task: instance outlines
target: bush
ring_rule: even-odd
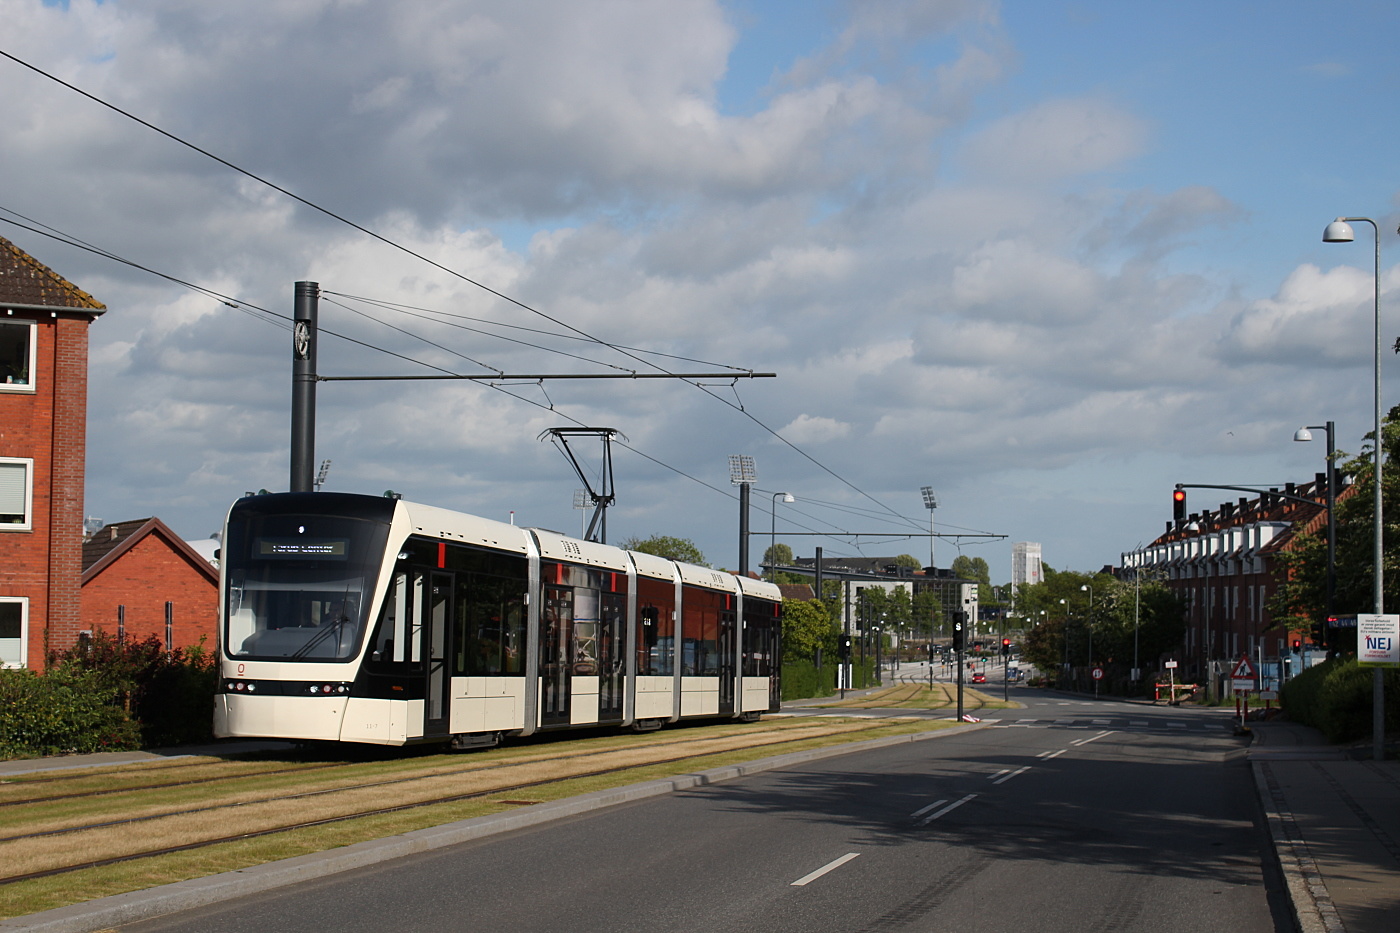
[[[212,740],[213,699],[217,683],[217,659],[201,646],[166,651],[161,641],[153,636],[143,641],[121,641],[99,630],[92,639],[49,658],[53,671],[73,669],[89,673],[106,689],[116,705],[139,726],[142,746],[155,747],[202,742]]]
[[[1334,658],[1313,667],[1287,682],[1280,693],[1281,704],[1293,720],[1318,729],[1332,742],[1347,742],[1370,735],[1373,727],[1373,669],[1361,667],[1354,658]],[[1386,721],[1392,723],[1400,722],[1400,670],[1386,669],[1384,682]]]
[[[7,759],[134,749],[140,746],[139,728],[125,713],[114,690],[93,673],[77,669],[58,669],[42,675],[22,670],[0,670],[0,758]]]
[[[788,660],[782,664],[782,700],[830,697],[837,693],[836,680],[838,664],[828,663],[819,668],[809,660]],[[876,686],[873,658],[867,658],[863,664],[858,660],[851,662],[853,690]]]

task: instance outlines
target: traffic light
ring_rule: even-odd
[[[952,646],[954,650],[961,652],[964,646],[966,612],[959,610],[954,610],[952,614]]]
[[[1173,513],[1174,521],[1178,523],[1184,522],[1186,518],[1186,495],[1184,489],[1178,487],[1173,490]]]
[[[848,661],[851,656],[851,637],[846,635],[842,635],[839,640],[839,655],[842,661]]]
[[[1300,639],[1293,639],[1292,644],[1292,650],[1296,652],[1300,651],[1302,643]]]
[[[1011,644],[1011,639],[1003,637],[1001,645],[1001,653],[1003,657],[1009,656]]]

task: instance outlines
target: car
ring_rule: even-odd
[[[972,676],[971,683],[977,684],[986,683],[986,677],[984,673],[976,672]]]

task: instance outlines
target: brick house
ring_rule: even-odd
[[[0,237],[0,665],[42,668],[46,649],[72,646],[82,629],[80,584],[85,460],[88,328],[106,307],[9,242]]]
[[[128,640],[144,640],[153,635],[169,649],[193,647],[202,643],[211,652],[215,645],[218,595],[218,570],[156,517],[107,525],[96,532],[82,545],[82,613],[84,629],[124,635]]]
[[[1186,637],[1182,649],[1182,673],[1197,676],[1227,668],[1242,655],[1274,659],[1290,654],[1293,640],[1307,641],[1310,633],[1275,622],[1268,607],[1283,580],[1277,557],[1291,548],[1300,533],[1325,534],[1329,516],[1326,509],[1327,475],[1318,473],[1312,482],[1285,485],[1281,496],[1276,489],[1195,513],[1183,522],[1167,522],[1165,532],[1149,545],[1123,555],[1122,575],[1129,577],[1137,571],[1158,579],[1186,600],[1188,608]],[[1354,494],[1358,487],[1344,486],[1335,493],[1339,502]]]

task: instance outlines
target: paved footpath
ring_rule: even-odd
[[[1400,930],[1400,760],[1372,761],[1351,757],[1348,749],[1328,745],[1316,730],[1286,722],[1251,723],[1254,739],[1248,752],[1258,790],[1301,933],[1395,933]]]

